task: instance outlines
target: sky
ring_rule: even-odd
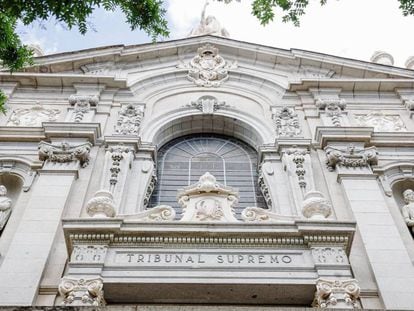
[[[207,10],[207,15],[214,15],[228,31],[233,39],[286,49],[295,48],[368,61],[373,53],[378,50],[386,51],[394,57],[396,66],[404,67],[405,60],[414,54],[414,41],[411,36],[414,25],[414,16],[403,17],[398,0],[329,0],[325,6],[321,7],[318,0],[310,0],[310,4],[301,20],[301,26],[297,27],[281,21],[282,12],[277,12],[275,20],[264,28],[255,17],[251,15],[251,0],[243,0],[228,4],[211,0]],[[76,29],[68,30],[58,23],[51,21],[25,26],[19,25],[17,30],[25,44],[38,44],[48,54],[119,44],[131,45],[151,42],[151,38],[141,31],[131,31],[121,11],[107,12],[102,9],[96,9],[90,20],[94,28],[83,36]],[[165,4],[171,37],[160,39],[164,41],[186,37],[193,27],[198,24],[205,0],[166,0]]]

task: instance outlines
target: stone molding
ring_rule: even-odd
[[[332,171],[338,166],[349,168],[368,167],[369,165],[373,165],[377,164],[378,160],[378,152],[376,147],[370,147],[361,149],[357,149],[354,145],[350,144],[347,148],[337,148],[330,146],[324,148],[327,158],[326,163],[329,170]]]
[[[216,178],[208,172],[201,176],[198,182],[179,191],[177,196],[179,204],[183,207],[184,213],[181,221],[219,221],[234,222],[238,221],[235,217],[233,206],[237,203],[239,195],[237,191],[231,187],[225,186],[217,183]]]
[[[132,104],[124,105],[118,113],[118,117],[116,125],[114,127],[115,134],[122,135],[132,135],[137,136],[139,131],[142,120],[144,115],[142,107],[137,105]]]
[[[39,162],[32,163],[26,160],[27,159],[22,159],[17,156],[13,158],[9,157],[0,157],[0,175],[5,174],[9,174],[14,175],[18,177],[23,180],[22,190],[25,192],[29,191],[32,185],[37,174],[34,169],[41,168],[43,163]]]
[[[278,109],[276,108],[272,108],[273,113],[272,116],[274,123],[277,138],[278,137],[298,137],[302,132],[298,116],[294,108],[284,106]]]
[[[188,69],[187,78],[195,84],[195,85],[203,87],[219,87],[224,82],[229,79],[229,69],[233,69],[237,68],[237,63],[228,64],[223,57],[218,54],[219,52],[218,48],[210,44],[206,44],[197,49],[197,55],[193,57],[189,64],[181,64],[177,67]]]
[[[47,163],[56,163],[54,164],[63,163],[68,163],[76,161],[80,163],[81,167],[86,167],[89,162],[89,153],[92,145],[89,142],[78,145],[72,146],[66,142],[62,142],[59,144],[53,144],[42,141],[40,142],[38,147],[39,151],[39,159],[42,161],[47,161]]]
[[[74,107],[73,120],[75,123],[79,123],[83,121],[86,114],[90,111],[92,107],[96,107],[99,101],[99,100],[98,96],[94,95],[71,95],[68,100],[70,105]]]
[[[89,279],[83,278],[77,279],[75,278],[63,277],[58,287],[59,293],[63,298],[63,305],[68,306],[104,306],[105,304],[103,288],[103,278],[93,278]]]
[[[353,309],[358,308],[358,300],[360,293],[360,288],[358,284],[357,280],[353,279],[345,280],[333,280],[321,278],[317,280],[316,285],[317,290],[316,291],[313,306],[317,308],[348,309]]]
[[[48,109],[43,107],[39,102],[35,102],[37,103],[29,108],[22,108],[14,109],[11,114],[7,123],[7,126],[16,126],[37,127],[41,127],[43,122],[52,122],[57,120],[61,111],[58,109]]]
[[[386,195],[390,197],[393,195],[392,187],[396,182],[409,179],[414,179],[414,162],[403,161],[405,162],[397,161],[399,162],[393,162],[383,166],[377,166],[373,168],[373,172],[379,175],[379,180]]]
[[[349,144],[350,140],[354,143],[368,143],[371,141],[373,134],[373,127],[348,127],[340,126],[342,127],[322,126],[317,126],[315,133],[315,139],[318,145],[321,149],[325,148],[327,145],[335,143],[344,143]]]

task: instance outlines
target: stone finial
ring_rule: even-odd
[[[403,206],[401,211],[404,218],[404,220],[409,228],[414,232],[414,190],[410,189],[408,189],[403,192],[403,197],[406,204],[406,205]]]
[[[2,231],[6,224],[8,219],[10,217],[11,211],[12,201],[9,197],[5,196],[7,195],[7,189],[4,185],[0,185],[0,231]]]
[[[411,57],[408,57],[405,63],[405,67],[408,69],[414,70],[414,56],[409,56]]]
[[[386,52],[382,51],[375,51],[372,56],[371,55],[370,61],[374,63],[392,66],[394,65],[394,59],[392,55]]]
[[[199,36],[206,35],[211,35],[225,37],[229,37],[229,34],[227,30],[223,27],[222,27],[220,23],[215,16],[209,15],[206,18],[206,8],[209,3],[207,0],[203,8],[199,25],[192,29],[188,36],[189,37]]]
[[[357,280],[353,279],[345,280],[330,280],[321,278],[316,281],[316,289],[314,301],[313,306],[317,308],[349,309],[354,309],[358,307],[357,299],[359,298],[360,292],[360,288],[358,284]]]
[[[304,195],[304,199],[302,203],[302,214],[307,218],[317,220],[322,220],[327,218],[331,215],[332,211],[332,207],[329,201],[325,198],[321,192],[312,190],[308,192]]]
[[[58,288],[60,294],[63,298],[63,305],[68,306],[104,306],[105,304],[103,289],[103,281],[101,278],[85,279],[76,279],[67,277],[63,277],[61,281]]]
[[[86,208],[88,215],[95,218],[99,218],[114,217],[116,213],[116,210],[114,201],[113,196],[111,192],[106,190],[98,190],[94,195],[87,203]]]
[[[182,221],[228,221],[238,221],[235,217],[233,207],[237,202],[239,195],[237,191],[230,187],[217,183],[216,178],[207,171],[205,174],[201,176],[198,182],[179,191],[178,196],[178,203],[184,208],[184,213]]]
[[[372,164],[376,164],[378,160],[378,152],[376,147],[371,147],[363,149],[356,150],[355,146],[349,145],[347,148],[341,149],[328,146],[324,149],[326,153],[327,159],[326,163],[330,171],[333,171],[337,165],[343,166],[348,168],[353,167],[366,167]]]
[[[62,142],[59,144],[52,144],[42,141],[38,145],[39,159],[42,161],[46,161],[57,163],[67,163],[75,161],[79,161],[81,167],[86,167],[89,162],[89,153],[92,145],[89,142],[78,145],[72,146],[66,142]]]

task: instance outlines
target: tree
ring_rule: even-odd
[[[118,8],[125,14],[127,22],[132,30],[139,29],[143,30],[155,40],[160,36],[168,36],[168,29],[163,6],[164,0],[39,0],[35,1],[23,0],[0,0],[0,65],[13,72],[22,68],[27,65],[32,63],[32,51],[22,43],[15,31],[17,20],[21,21],[26,25],[38,20],[46,20],[50,18],[54,18],[65,25],[70,29],[76,26],[81,34],[85,34],[88,29],[88,18],[96,8],[102,7],[108,11],[113,11]],[[299,27],[301,17],[309,4],[310,0],[254,0],[252,4],[252,14],[258,18],[263,26],[274,20],[277,9],[282,10],[283,14],[281,18],[283,22],[290,22]],[[414,15],[414,0],[398,0],[404,16]],[[4,105],[7,99],[4,93],[0,89],[0,111],[5,112]],[[228,3],[240,0],[216,0]],[[326,4],[327,0],[319,0],[321,5]]]

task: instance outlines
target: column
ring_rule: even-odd
[[[60,225],[61,217],[73,183],[80,168],[88,164],[91,143],[72,146],[67,143],[53,144],[41,142],[39,146],[39,159],[45,161],[43,168],[39,172],[39,178],[33,187],[30,202],[26,208],[6,256],[0,267],[0,305],[13,305],[28,306],[32,305],[37,295],[39,283],[56,235]]]

